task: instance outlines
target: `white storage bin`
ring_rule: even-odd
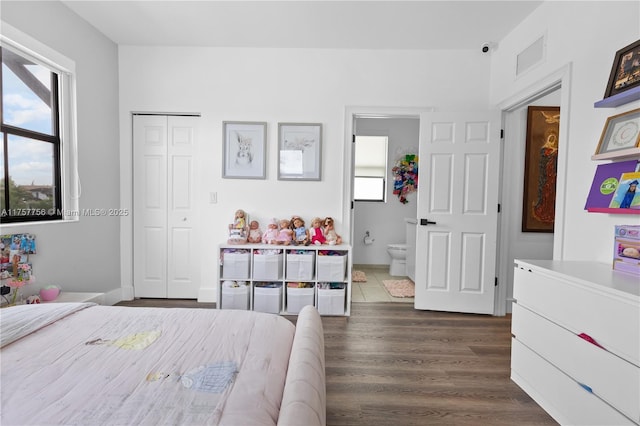
[[[295,314],[299,313],[302,308],[307,305],[314,305],[315,293],[315,288],[291,288],[287,287],[287,306],[286,311],[289,313]]]
[[[242,285],[238,287],[222,287],[222,294],[221,309],[230,309],[249,310],[249,289],[247,285]]]
[[[253,280],[278,280],[282,278],[283,264],[283,254],[254,254],[253,259]]]
[[[297,254],[287,253],[286,258],[286,280],[313,280],[315,254],[313,251],[309,251],[304,254]]]
[[[321,315],[344,315],[345,311],[345,288],[340,289],[318,289],[318,297],[317,306],[318,310]]]
[[[223,266],[222,277],[226,279],[249,279],[250,263],[250,252],[245,253],[223,253]]]
[[[254,306],[253,310],[255,311],[279,314],[282,308],[282,285],[277,287],[254,287]]]
[[[319,281],[340,282],[344,280],[346,271],[346,255],[319,255],[317,261],[317,280]]]

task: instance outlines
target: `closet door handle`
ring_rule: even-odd
[[[424,226],[432,224],[434,225],[437,223],[434,221],[430,221],[427,219],[422,218],[421,220],[420,218],[420,225]]]

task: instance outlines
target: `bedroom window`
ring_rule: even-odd
[[[379,201],[384,202],[386,199],[386,177],[388,137],[384,136],[355,136],[355,143],[354,186],[354,201]]]
[[[0,165],[0,222],[7,223],[58,220],[63,219],[62,202],[62,181],[61,164],[62,142],[60,132],[60,105],[59,90],[61,78],[59,73],[22,52],[2,46],[0,50],[2,65],[0,72],[1,80],[2,102],[0,108],[1,123],[0,134],[2,140],[0,146],[2,161]]]

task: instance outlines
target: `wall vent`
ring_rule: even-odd
[[[516,77],[542,61],[544,57],[545,50],[544,35],[535,41],[529,46],[517,55],[516,72]]]

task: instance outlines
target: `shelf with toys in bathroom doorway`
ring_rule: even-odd
[[[297,215],[282,219],[270,218],[263,230],[259,220],[252,218],[243,210],[237,210],[233,222],[229,226],[229,236],[227,242],[219,246],[219,256],[217,309],[251,310],[284,315],[297,315],[305,305],[315,306],[321,315],[350,316],[352,258],[350,245],[344,243],[335,228],[335,221],[330,217],[315,217],[309,220]]]

